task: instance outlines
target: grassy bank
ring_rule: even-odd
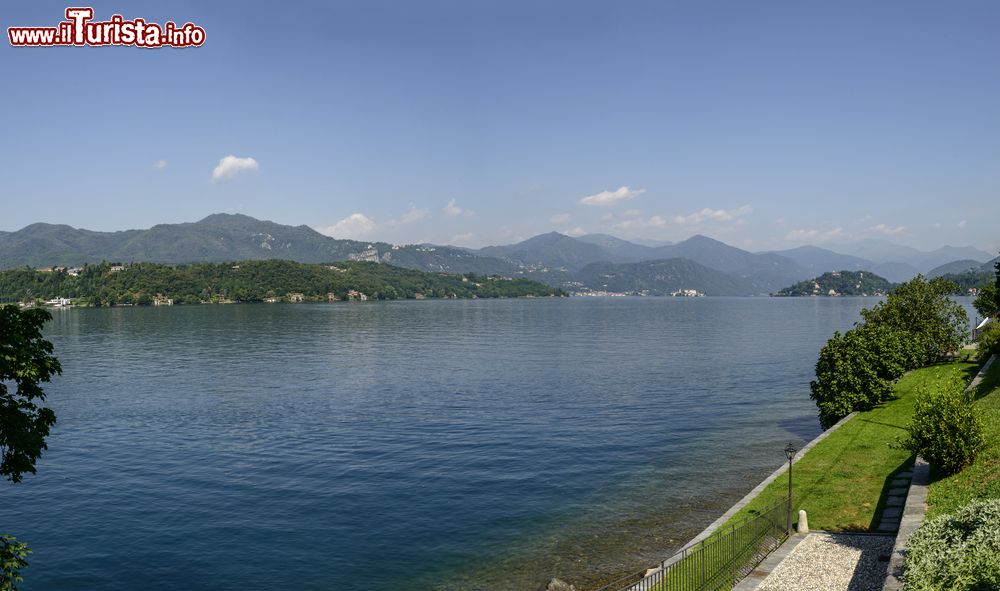
[[[986,445],[973,464],[957,474],[943,478],[932,471],[932,480],[928,493],[928,518],[954,511],[975,500],[1000,498],[1000,361],[993,363],[983,380],[974,393],[976,409],[984,424]]]
[[[891,481],[896,474],[911,467],[914,459],[910,453],[890,445],[905,434],[905,428],[912,416],[918,389],[942,386],[957,373],[968,383],[979,369],[965,357],[957,361],[939,364],[912,371],[896,382],[894,399],[870,411],[859,413],[814,447],[793,466],[793,503],[795,515],[800,508],[808,511],[810,528],[834,531],[869,531],[877,527]],[[773,482],[729,521],[739,519],[774,502],[787,494],[787,476],[781,476]],[[995,468],[1000,474],[1000,459]]]

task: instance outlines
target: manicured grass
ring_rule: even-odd
[[[984,449],[972,464],[957,474],[947,477],[941,478],[932,471],[932,481],[928,493],[928,518],[943,514],[950,513],[975,500],[1000,498],[1000,361],[995,361],[974,393],[976,409],[984,424],[986,444]]]
[[[895,385],[896,398],[875,409],[858,414],[810,450],[793,466],[793,519],[797,518],[798,509],[805,509],[808,513],[810,528],[834,531],[870,531],[877,526],[894,475],[911,467],[914,459],[911,454],[892,445],[899,438],[905,437],[905,429],[913,413],[917,389],[924,387],[931,388],[946,384],[951,376],[959,373],[967,384],[979,369],[964,356],[961,360],[929,366],[910,372]],[[787,494],[787,475],[782,475],[761,492],[753,501],[734,516],[731,522],[774,502]],[[995,474],[1000,474],[1000,452],[994,465]]]

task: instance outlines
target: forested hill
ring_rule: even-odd
[[[891,291],[893,284],[882,277],[866,271],[836,271],[825,273],[818,277],[797,283],[790,287],[781,290],[772,295],[779,296],[860,296],[884,295]]]
[[[421,272],[388,265],[368,262],[342,262],[326,265],[299,263],[281,260],[256,260],[227,263],[202,263],[174,266],[152,263],[136,263],[125,266],[106,263],[86,266],[78,270],[56,269],[46,271],[24,268],[0,271],[0,302],[32,301],[71,298],[74,304],[102,306],[115,305],[144,305],[171,300],[176,304],[225,302],[298,301],[321,301],[355,299],[485,298],[564,295],[562,291],[530,280]]]

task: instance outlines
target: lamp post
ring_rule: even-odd
[[[789,462],[788,473],[788,491],[786,529],[786,535],[791,536],[792,510],[792,460],[797,450],[790,441],[783,450]]]

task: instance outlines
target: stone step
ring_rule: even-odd
[[[898,521],[901,516],[902,512],[902,507],[888,507],[883,510],[882,517],[882,521],[891,520]]]
[[[904,505],[905,501],[905,496],[891,496],[887,498],[886,505],[888,507],[900,507]]]

